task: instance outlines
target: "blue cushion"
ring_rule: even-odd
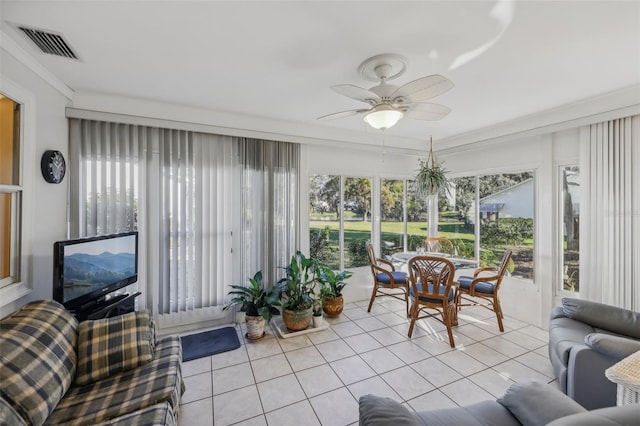
[[[426,297],[420,297],[420,300],[430,303],[441,303],[441,300],[437,299],[434,299]],[[455,293],[455,289],[451,286],[449,294],[448,301],[451,302],[453,301]],[[445,288],[446,287],[442,286],[439,289],[439,294],[444,296]],[[433,284],[428,284],[428,292],[433,292]],[[422,286],[421,282],[415,285],[418,289],[418,291],[421,291]],[[409,291],[411,296],[414,297],[413,287],[410,287]]]
[[[408,281],[408,277],[405,272],[397,271],[390,272],[391,273],[396,284],[406,284]],[[390,284],[390,279],[388,275],[384,273],[380,273],[376,275],[376,280],[381,283],[386,284]]]
[[[495,286],[491,283],[487,282],[477,282],[475,288],[475,292],[480,293],[489,294],[493,294],[495,290]],[[467,276],[462,276],[458,278],[459,287],[463,289],[469,290],[472,282],[474,278]]]

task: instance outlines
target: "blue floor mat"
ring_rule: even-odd
[[[183,355],[183,362],[239,348],[241,344],[238,338],[235,328],[230,326],[195,334],[181,336]]]

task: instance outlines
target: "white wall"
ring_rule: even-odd
[[[33,124],[32,138],[26,141],[30,145],[27,151],[30,158],[25,158],[25,166],[26,182],[30,182],[29,186],[24,188],[24,195],[29,198],[31,213],[26,216],[33,218],[23,225],[29,227],[29,241],[22,241],[28,255],[28,268],[25,275],[30,282],[32,290],[28,295],[7,304],[0,300],[0,318],[32,300],[52,298],[52,264],[53,242],[66,238],[66,222],[68,175],[61,184],[46,184],[40,173],[40,159],[45,150],[52,149],[61,151],[68,159],[68,127],[64,108],[71,103],[68,99],[2,48],[0,52],[0,93],[8,84],[17,86],[18,90],[29,94],[29,98],[35,101],[35,108],[29,110],[34,112],[35,117],[28,117],[28,121]]]

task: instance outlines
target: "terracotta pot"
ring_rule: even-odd
[[[326,297],[323,304],[323,310],[326,315],[331,316],[337,316],[343,311],[344,303],[344,299],[342,295],[334,298]]]
[[[261,316],[253,316],[245,315],[245,319],[247,326],[247,333],[246,337],[250,340],[256,340],[261,339],[265,335],[264,331],[265,325],[265,319]]]
[[[294,311],[287,309],[283,309],[283,319],[284,323],[288,330],[293,332],[307,329],[312,321],[313,309],[309,307],[309,309],[301,311]]]

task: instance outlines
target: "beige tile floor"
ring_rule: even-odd
[[[505,318],[505,332],[500,334],[494,313],[483,308],[464,309],[459,316],[459,325],[454,332],[456,349],[449,347],[445,326],[433,319],[421,320],[410,339],[406,336],[408,325],[403,303],[390,298],[378,298],[370,314],[366,312],[368,300],[347,304],[339,318],[327,319],[331,326],[327,330],[285,339],[280,338],[268,325],[266,338],[255,342],[246,342],[244,324],[236,326],[242,345],[239,349],[183,363],[183,371],[187,390],[183,397],[179,415],[179,424],[183,426],[213,425],[350,425],[358,423],[358,397],[369,393],[393,398],[413,410],[455,407],[501,396],[512,383],[533,378],[548,383],[554,383],[553,371],[547,356],[548,332],[510,317]]]

